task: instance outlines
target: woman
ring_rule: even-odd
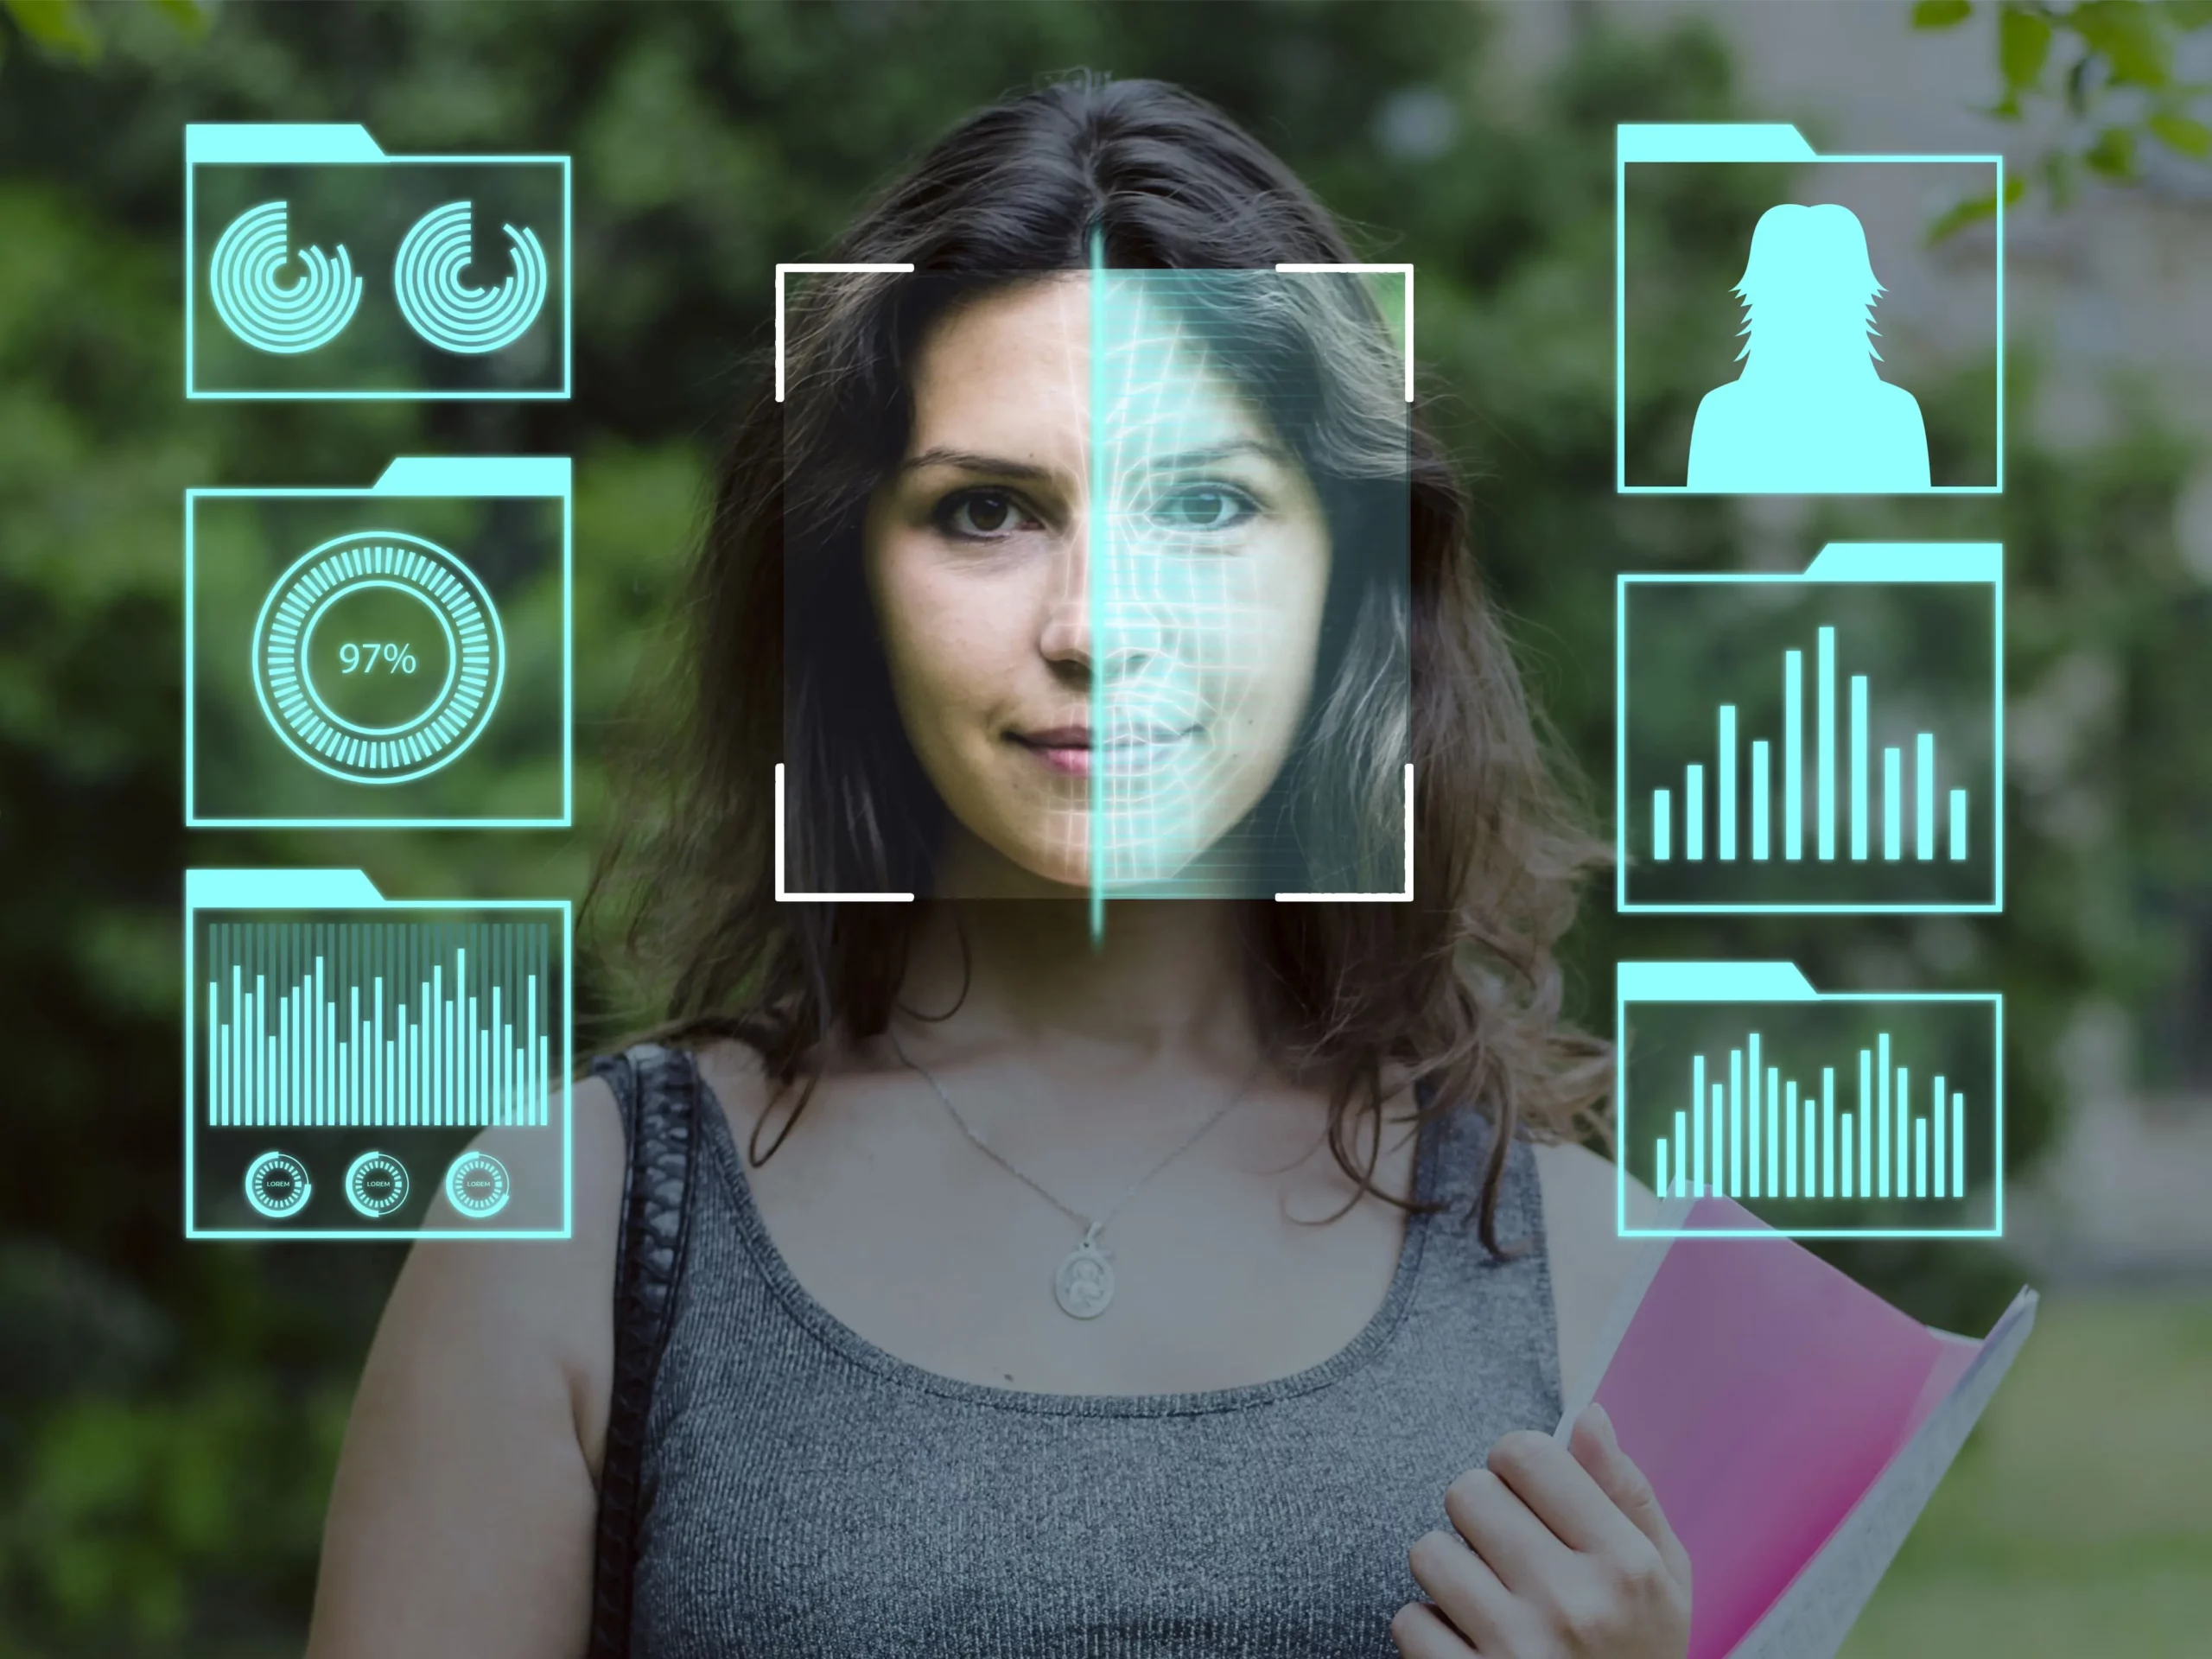
[[[576,1236],[564,1244],[418,1245],[397,1285],[364,1377],[333,1499],[312,1655],[1376,1655],[1679,1659],[1688,1643],[1688,1561],[1599,1413],[1548,1439],[1622,1274],[1611,1166],[1578,1145],[1608,1086],[1605,1046],[1560,1027],[1553,944],[1572,918],[1574,878],[1601,853],[1565,812],[1468,559],[1465,503],[1434,448],[1416,434],[1386,478],[1368,353],[1380,324],[1341,282],[1123,281],[1119,272],[1246,272],[1351,259],[1340,231],[1282,165],[1216,111],[1170,86],[1083,79],[1013,100],[963,124],[860,219],[836,261],[914,264],[916,279],[826,278],[794,299],[785,404],[756,399],[726,457],[695,594],[687,736],[664,757],[674,807],[640,824],[613,866],[648,964],[673,979],[659,1040],[601,1060],[576,1093]],[[1402,880],[1402,760],[1418,778],[1413,902],[1274,903],[1267,882]],[[920,892],[921,903],[776,902],[772,767],[783,762],[791,892]]]

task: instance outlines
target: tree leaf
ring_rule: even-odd
[[[2110,179],[2132,179],[2135,169],[2135,134],[2132,128],[2115,124],[2104,127],[2092,144],[2083,152],[2082,160],[2092,170]]]
[[[1916,0],[1910,16],[1911,27],[1920,29],[1948,29],[1965,21],[1971,14],[1970,0]]]
[[[41,45],[84,62],[98,57],[101,45],[78,0],[0,0],[25,35]]]
[[[1994,216],[1998,198],[1993,191],[1957,203],[1942,213],[1930,225],[1924,238],[1928,245],[1935,245],[1977,221]],[[2015,175],[2008,178],[2002,194],[2007,207],[2022,200],[2027,185],[2024,177]]]
[[[1999,16],[1999,64],[2008,88],[2015,92],[2037,86],[2047,60],[2053,33],[2051,22],[2042,13],[2015,5],[2006,5]]]
[[[2149,116],[2146,124],[2150,131],[2168,148],[2183,155],[2200,159],[2212,156],[2212,128],[2192,118],[2176,114],[2160,112]]]
[[[2152,8],[2137,0],[2083,0],[2064,19],[2090,48],[2108,64],[2115,84],[2131,84],[2154,89],[2164,86],[2170,79],[2171,47],[2164,22]]]

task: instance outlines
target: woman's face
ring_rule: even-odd
[[[1205,854],[1260,800],[1283,766],[1311,689],[1332,550],[1321,505],[1296,458],[1172,317],[1124,298],[1094,365],[1090,276],[1033,279],[956,308],[926,336],[912,376],[912,431],[901,466],[873,497],[866,528],[867,567],[897,702],[911,745],[957,823],[938,892],[947,896],[1034,893],[1042,883],[1082,887],[1096,877],[1111,887],[1203,871]]]

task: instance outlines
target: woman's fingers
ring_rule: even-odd
[[[1467,1659],[1478,1654],[1433,1605],[1415,1602],[1404,1605],[1391,1621],[1390,1633],[1403,1659]]]
[[[1567,1548],[1588,1554],[1642,1550],[1646,1541],[1582,1460],[1548,1435],[1531,1431],[1518,1431],[1503,1437],[1491,1450],[1489,1467]]]
[[[1595,1402],[1577,1420],[1570,1440],[1574,1459],[1589,1475],[1611,1504],[1656,1549],[1665,1570],[1688,1597],[1691,1586],[1691,1564],[1687,1552],[1661,1509],[1648,1478],[1619,1446],[1609,1418]]]
[[[1508,1637],[1515,1620],[1512,1593],[1493,1570],[1460,1535],[1438,1529],[1416,1540],[1408,1558],[1415,1581],[1476,1652],[1509,1653]]]
[[[1535,1513],[1496,1468],[1478,1466],[1463,1473],[1446,1489],[1444,1508],[1459,1534],[1510,1591],[1517,1592],[1555,1577],[1569,1562],[1571,1551]],[[1515,1455],[1509,1452],[1504,1461],[1513,1463]],[[1494,1447],[1493,1462],[1500,1456]]]

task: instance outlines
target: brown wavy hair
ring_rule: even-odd
[[[617,912],[618,956],[664,1042],[745,1041],[794,1105],[761,1159],[772,1154],[813,1093],[825,1039],[880,1033],[905,977],[916,906],[776,900],[772,769],[785,761],[788,795],[810,803],[785,852],[792,891],[918,890],[894,849],[932,842],[927,814],[944,810],[893,719],[852,724],[855,702],[887,708],[889,690],[858,551],[867,497],[903,454],[912,410],[906,376],[917,343],[947,305],[1033,273],[1109,267],[1250,272],[1283,263],[1352,263],[1339,224],[1277,158],[1213,106],[1169,84],[1082,75],[1052,83],[968,118],[862,213],[823,263],[912,264],[917,278],[824,276],[790,299],[783,404],[764,365],[716,467],[711,512],[663,677],[616,768],[624,818],[602,855],[584,908]],[[1580,881],[1611,854],[1589,827],[1581,783],[1529,702],[1470,548],[1468,496],[1415,409],[1399,490],[1408,543],[1393,616],[1412,682],[1386,740],[1392,784],[1403,758],[1416,767],[1412,903],[1234,902],[1256,1025],[1276,1064],[1329,1094],[1331,1152],[1359,1189],[1399,1204],[1374,1184],[1385,1065],[1404,1066],[1423,1116],[1473,1103],[1497,1124],[1475,1212],[1483,1243],[1497,1252],[1496,1200],[1510,1139],[1576,1140],[1606,1132],[1611,1046],[1562,1021],[1557,943],[1573,920]]]

